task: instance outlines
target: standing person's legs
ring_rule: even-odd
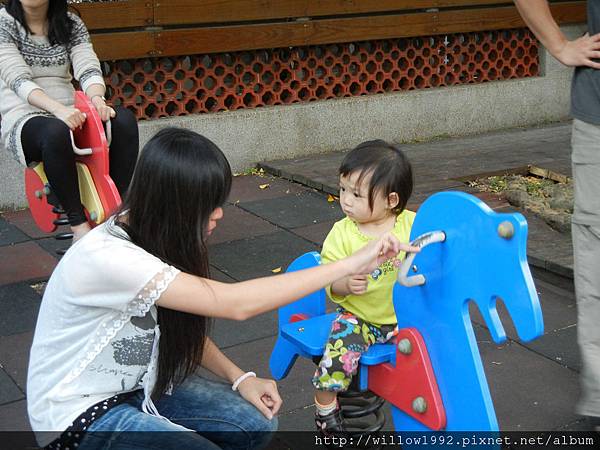
[[[115,108],[116,116],[111,120],[112,134],[112,140],[109,153],[109,161],[110,175],[122,197],[125,195],[132,177],[139,151],[139,134],[137,121],[133,113],[126,108],[122,107]]]
[[[578,341],[582,363],[582,368],[580,377],[581,397],[576,411],[581,415],[600,417],[600,259],[600,226],[592,226],[573,223],[572,227],[575,261],[575,282],[578,312]]]
[[[572,153],[575,200],[572,229],[574,256],[574,273],[578,312],[578,340],[582,363],[582,369],[580,378],[581,390],[581,397],[577,407],[577,412],[584,415],[600,417],[600,274],[599,270],[600,264],[600,127],[577,120],[573,120]]]
[[[33,117],[26,122],[22,129],[21,136],[21,141],[27,164],[34,161],[43,162],[45,172],[52,189],[66,213],[70,224],[74,229],[87,223],[81,203],[79,189],[77,172],[75,162],[75,156],[72,147],[69,128],[65,123],[58,119],[51,117]]]

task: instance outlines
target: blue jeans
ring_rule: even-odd
[[[159,413],[174,423],[142,412],[143,393],[140,391],[127,401],[113,408],[90,426],[78,449],[80,450],[187,449],[215,450],[220,449],[256,449],[266,447],[278,425],[277,417],[270,420],[263,416],[261,412],[231,389],[231,385],[207,380],[197,375],[192,375],[181,385],[174,389],[172,395],[164,395],[155,403]],[[184,432],[178,425],[184,427],[197,432]]]

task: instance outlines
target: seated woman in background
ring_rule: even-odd
[[[0,10],[0,93],[1,137],[7,150],[24,165],[36,161],[42,161],[50,185],[67,216],[76,241],[90,230],[81,204],[74,153],[72,149],[70,131],[84,124],[86,116],[73,106],[74,88],[71,82],[73,76],[90,99],[103,121],[111,120],[113,137],[110,149],[110,174],[122,196],[127,189],[137,160],[139,141],[137,123],[133,114],[125,108],[114,109],[106,104],[104,96],[106,90],[98,58],[94,52],[87,29],[79,17],[69,12],[66,0],[7,0],[4,8]]]

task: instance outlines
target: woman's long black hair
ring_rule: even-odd
[[[120,209],[121,213],[126,214],[126,223],[117,222],[127,233],[132,242],[163,261],[185,272],[205,278],[209,278],[209,267],[206,244],[206,232],[210,214],[225,203],[231,189],[232,175],[230,165],[221,150],[210,140],[192,131],[176,128],[166,128],[157,133],[145,146],[138,161],[129,191]],[[204,344],[210,323],[208,318],[159,307],[158,318],[161,331],[159,351],[158,377],[153,393],[158,396],[164,392],[171,382],[178,384],[195,370],[202,358]]]
[[[48,38],[51,45],[61,44],[62,45],[67,45],[71,38],[74,23],[68,16],[67,12],[68,10],[67,0],[49,0],[48,13],[47,12],[48,24]],[[23,8],[19,0],[6,0],[5,5],[6,11],[22,25],[28,33],[32,34],[27,24]]]

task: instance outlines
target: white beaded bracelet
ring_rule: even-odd
[[[254,372],[250,371],[245,373],[235,380],[232,386],[232,391],[237,391],[239,384],[249,377],[254,377],[258,376]]]

